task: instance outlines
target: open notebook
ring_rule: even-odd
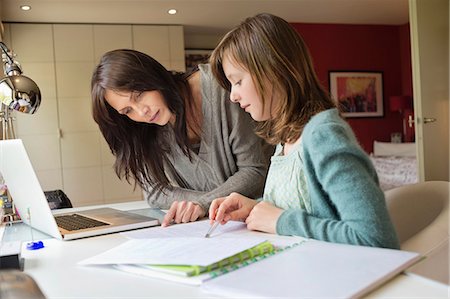
[[[309,240],[296,247],[237,271],[221,276],[202,285],[204,291],[217,295],[236,298],[358,298],[378,287],[421,259],[419,254],[406,251],[331,243],[313,240]]]
[[[286,249],[286,247],[279,248],[261,238],[218,238],[214,239],[200,238],[160,238],[131,240],[121,245],[103,253],[80,262],[83,265],[111,265],[120,270],[131,273],[149,277],[169,280],[192,285],[199,285],[208,280],[252,264]],[[297,245],[298,240],[293,240],[292,245]]]
[[[115,265],[116,268],[123,271],[149,277],[164,279],[192,285],[200,285],[209,280],[239,269],[265,259],[285,250],[291,248],[291,246],[280,248],[276,247],[266,240],[265,242],[227,258],[222,259],[218,262],[206,266],[188,265],[159,265],[121,264]],[[297,246],[301,243],[294,243],[292,246]]]
[[[331,243],[307,239],[254,232],[247,230],[245,223],[231,221],[224,225],[218,227],[211,238],[207,239],[203,236],[210,226],[208,220],[170,226],[166,228],[158,227],[121,233],[132,240],[79,263],[87,265],[108,265],[123,271],[148,277],[201,286],[205,291],[220,295],[243,298],[303,297],[342,298],[357,297],[366,293],[395,276],[422,258],[419,254],[406,251]],[[155,266],[155,255],[162,266]],[[253,251],[254,256],[250,258],[251,254],[249,250]],[[234,257],[240,253],[242,258]]]

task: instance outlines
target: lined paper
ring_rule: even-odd
[[[163,238],[141,239],[133,239],[100,254],[79,262],[82,265],[134,264],[174,265],[192,265],[207,266],[257,245],[265,241],[265,238],[256,237],[234,238],[202,238],[187,237],[185,238]]]

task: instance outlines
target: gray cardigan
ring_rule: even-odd
[[[207,211],[212,200],[216,198],[226,196],[233,192],[237,192],[249,197],[254,198],[261,196],[273,147],[267,146],[265,142],[253,133],[254,123],[250,116],[241,109],[238,104],[232,103],[229,99],[229,93],[220,87],[212,75],[209,65],[200,65],[203,121],[202,134],[198,154],[192,152],[192,161],[184,155],[172,136],[172,153],[170,159],[171,164],[166,167],[166,173],[171,181],[173,188],[166,188],[162,192],[155,189],[146,194],[146,198],[151,206],[168,210],[172,202],[179,200],[193,201],[199,204]]]

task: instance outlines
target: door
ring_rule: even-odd
[[[420,181],[441,180],[449,181],[449,0],[409,0],[409,8],[411,33],[413,89],[416,131],[416,138]]]

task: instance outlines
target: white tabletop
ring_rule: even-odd
[[[69,241],[62,241],[55,239],[46,239],[45,235],[34,232],[34,239],[44,240],[45,248],[33,252],[23,247],[22,256],[25,260],[25,272],[33,277],[47,298],[205,298],[218,297],[202,291],[199,287],[185,285],[173,282],[134,275],[126,273],[106,267],[98,267],[78,266],[78,262],[122,243],[127,239],[120,233]],[[418,276],[401,274],[367,296],[373,298],[410,298],[417,297],[448,298],[448,287],[430,280]],[[114,205],[114,207],[124,210],[135,209],[147,207],[144,201]],[[13,229],[16,237],[20,235],[25,239],[29,239],[30,229],[23,225]],[[9,237],[7,231],[4,237]]]

